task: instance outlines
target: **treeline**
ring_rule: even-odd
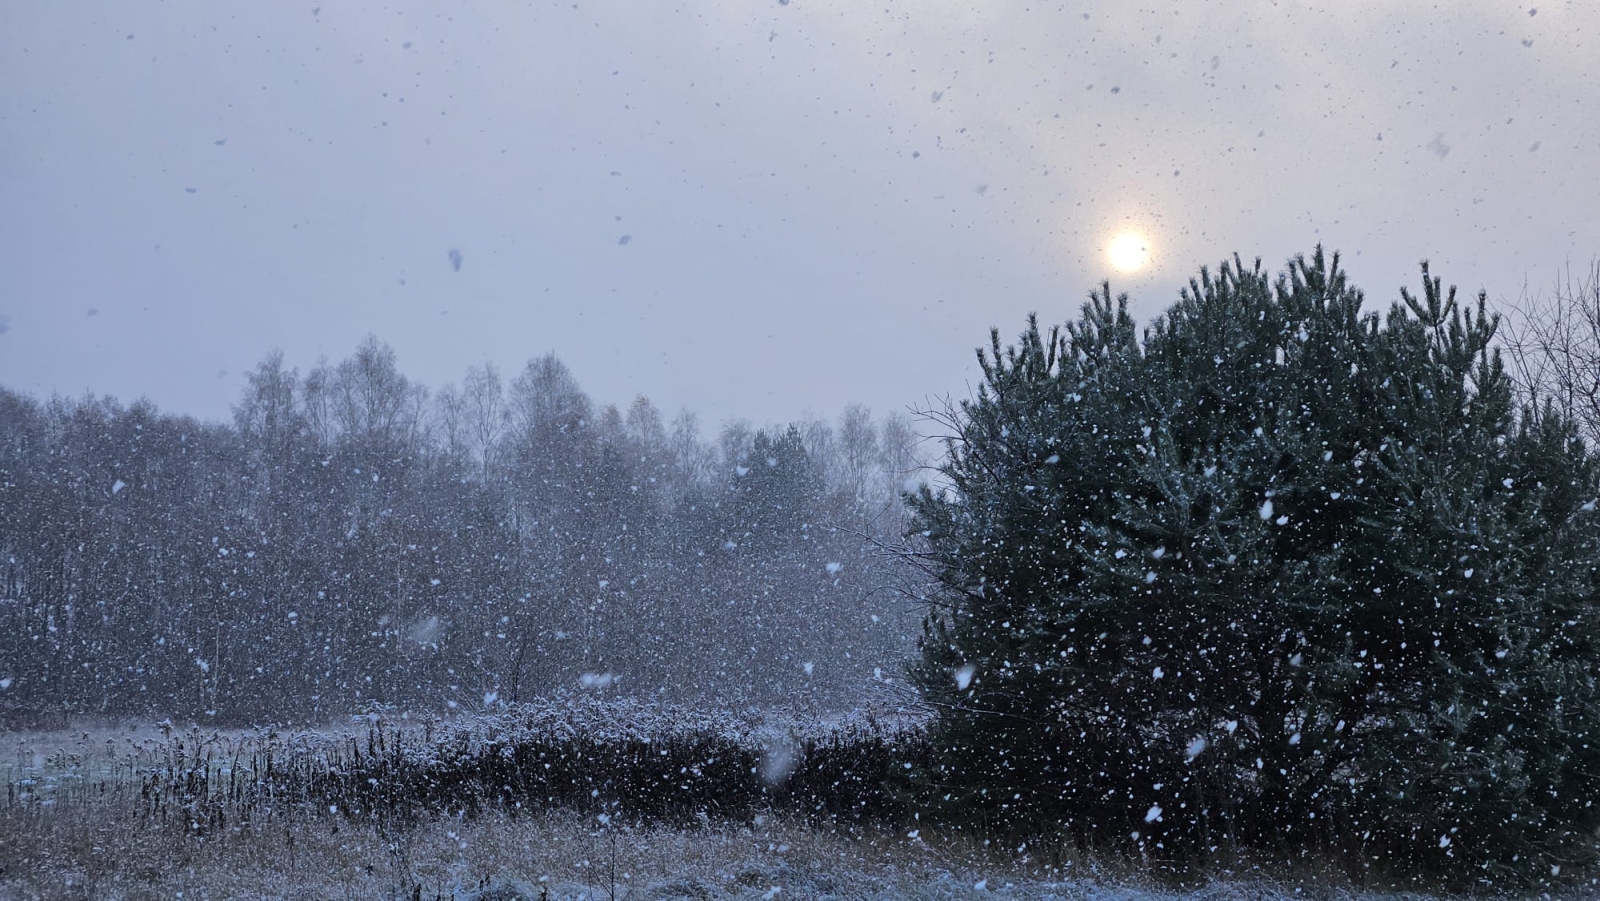
[[[221,722],[318,721],[372,704],[431,710],[488,707],[570,687],[730,705],[782,703],[842,709],[893,673],[911,645],[917,613],[893,593],[898,564],[875,553],[869,538],[903,533],[902,485],[915,475],[909,422],[850,406],[836,422],[811,421],[768,430],[733,421],[709,444],[689,411],[669,421],[643,396],[625,410],[592,402],[557,356],[538,357],[506,384],[492,366],[471,369],[462,384],[431,392],[402,374],[391,348],[370,337],[350,358],[300,374],[273,354],[252,372],[231,424],[208,423],[106,398],[37,400],[0,390],[0,725],[59,722],[68,717],[168,715]]]

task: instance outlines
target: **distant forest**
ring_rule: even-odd
[[[35,399],[0,387],[0,726],[47,725],[78,717],[169,716],[213,722],[321,722],[374,706],[430,711],[492,707],[564,688],[740,706],[782,703],[822,713],[851,706],[872,690],[892,690],[919,631],[920,610],[897,591],[905,565],[873,549],[877,539],[899,540],[907,520],[900,493],[918,476],[908,419],[849,406],[836,422],[812,421],[765,429],[731,421],[708,443],[690,411],[668,419],[643,395],[624,409],[594,403],[555,354],[536,358],[508,382],[491,366],[470,369],[463,383],[432,391],[402,375],[392,348],[370,337],[347,359],[298,373],[273,354],[255,368],[228,424],[204,422],[105,397]]]

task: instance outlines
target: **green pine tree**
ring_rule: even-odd
[[[939,584],[915,675],[934,709],[941,760],[925,775],[925,790],[957,820],[1011,831],[1061,827],[1080,840],[1186,861],[1245,845],[1291,855],[1339,853],[1356,866],[1404,873],[1543,874],[1586,857],[1597,818],[1585,804],[1598,770],[1587,743],[1600,721],[1594,678],[1595,458],[1554,413],[1517,416],[1484,298],[1466,309],[1425,270],[1422,297],[1405,293],[1384,318],[1362,311],[1362,296],[1320,250],[1276,279],[1236,261],[1201,275],[1142,336],[1108,288],[1094,294],[1078,321],[1044,335],[1032,320],[1017,345],[980,352],[984,384],[951,418],[956,431],[942,486],[914,498],[915,524]]]

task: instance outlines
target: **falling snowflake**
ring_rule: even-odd
[[[957,669],[954,674],[954,678],[959,690],[967,690],[972,683],[975,672],[975,668],[970,665],[966,665]]]

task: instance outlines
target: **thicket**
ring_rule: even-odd
[[[434,816],[473,816],[492,811],[513,815],[573,809],[604,823],[661,823],[690,826],[778,811],[836,825],[879,826],[897,824],[907,813],[895,791],[905,770],[927,764],[927,738],[915,722],[862,715],[826,726],[781,714],[733,715],[623,699],[604,702],[589,695],[562,694],[538,702],[512,705],[496,715],[408,719],[388,712],[359,717],[346,731],[332,733],[220,732],[196,727],[141,739],[95,736],[20,751],[16,761],[0,765],[6,783],[5,810],[18,816],[69,816],[80,809],[109,813],[136,827],[171,827],[200,834],[221,829],[263,828],[302,815],[371,821],[400,828]]]
[[[1235,260],[1201,276],[1142,334],[1108,287],[1095,293],[1076,321],[1044,333],[1032,319],[1017,344],[980,351],[982,388],[947,417],[952,436],[942,480],[914,499],[917,560],[937,582],[916,676],[934,711],[934,762],[921,776],[922,799],[955,823],[1001,833],[1066,835],[1083,844],[1186,865],[1257,850],[1277,859],[1335,858],[1356,873],[1499,886],[1558,878],[1594,861],[1600,767],[1596,584],[1600,553],[1595,456],[1557,407],[1517,410],[1484,297],[1464,305],[1423,267],[1423,290],[1376,314],[1321,249],[1276,277]]]

